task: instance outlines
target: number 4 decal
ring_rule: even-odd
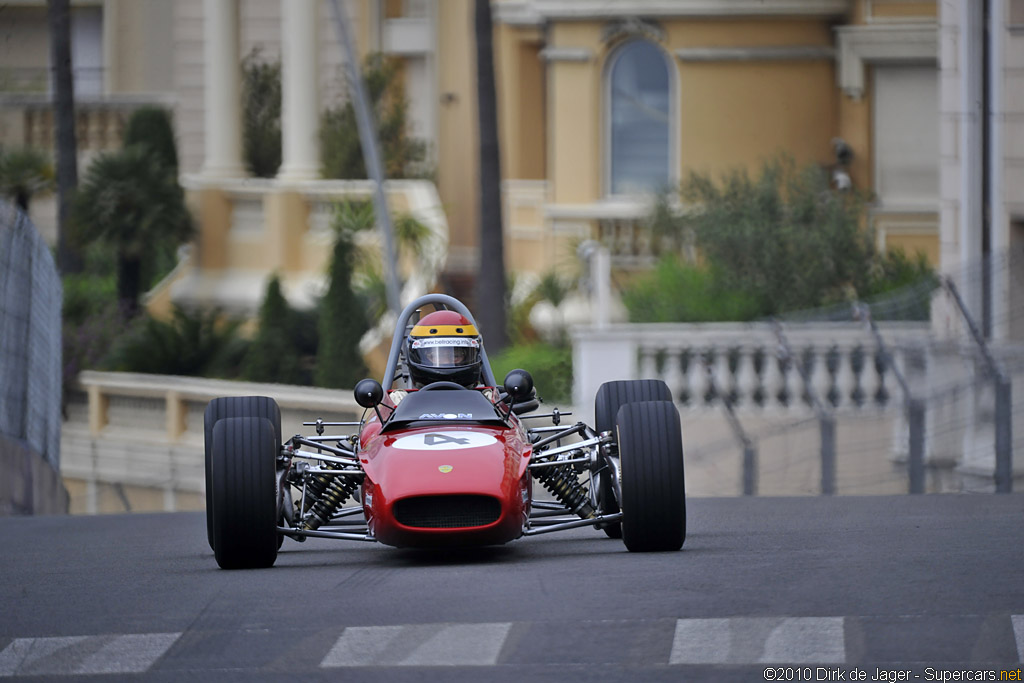
[[[447,434],[439,433],[431,433],[424,435],[424,445],[431,446],[449,444],[466,445],[470,443],[469,439],[460,437],[454,437]]]

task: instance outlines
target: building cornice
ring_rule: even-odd
[[[840,26],[835,29],[838,41],[838,55],[837,64],[839,84],[845,93],[853,99],[859,99],[863,96],[865,64],[874,62],[937,63],[939,46],[937,23],[918,24],[869,25],[857,26]]]
[[[730,0],[503,0],[494,4],[494,19],[500,23],[523,26],[538,25],[551,21],[604,20],[636,16],[665,18],[684,17],[800,16],[843,16],[851,12],[852,0]]]
[[[835,58],[836,50],[830,46],[745,46],[743,47],[720,47],[682,48],[674,51],[675,56],[682,62],[715,62],[738,61],[803,61],[830,60]]]

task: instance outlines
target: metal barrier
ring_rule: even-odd
[[[60,468],[61,406],[62,379],[61,323],[62,285],[50,251],[28,218],[11,204],[0,200],[0,435],[7,467],[22,457],[11,450],[26,451],[29,457],[40,458],[49,467],[41,469],[35,465],[10,469],[2,473],[12,491],[10,495],[20,489],[14,480],[21,482],[25,491],[37,489],[38,482],[30,480],[50,471],[54,477]],[[52,512],[60,508],[60,502],[41,500],[39,495],[26,495],[0,501],[9,512],[31,513],[40,510]],[[62,488],[58,486],[46,488],[60,499]],[[66,493],[62,499],[66,508]]]

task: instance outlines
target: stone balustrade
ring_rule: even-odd
[[[574,366],[588,368],[588,373],[577,373],[574,400],[576,406],[590,406],[602,381],[638,377],[662,378],[668,384],[680,409],[694,411],[717,409],[726,397],[736,410],[775,413],[810,413],[813,409],[812,390],[826,408],[837,411],[884,411],[902,402],[902,392],[892,366],[885,357],[869,330],[857,323],[826,323],[786,324],[783,330],[788,350],[781,343],[771,322],[674,325],[614,325],[604,330],[576,329],[574,333]],[[924,323],[887,323],[881,331],[896,367],[902,366],[906,353],[922,347],[928,342],[928,326]],[[809,378],[811,392],[802,378],[801,365]]]
[[[357,420],[362,413],[349,391],[192,378],[86,371],[79,376],[79,390],[67,396],[66,419],[62,433],[62,473],[71,496],[71,511],[91,513],[118,508],[104,505],[98,493],[102,485],[118,485],[127,504],[120,508],[173,510],[202,507],[205,487],[203,414],[208,401],[219,396],[266,395],[276,399],[282,410],[282,434],[285,439],[297,433],[311,433],[312,427],[302,427],[302,422],[322,418],[326,421]]]

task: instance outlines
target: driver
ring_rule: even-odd
[[[413,387],[420,388],[437,381],[451,381],[468,388],[476,387],[480,384],[482,373],[481,340],[475,326],[462,315],[454,311],[434,311],[423,317],[413,328],[405,342],[405,355]]]

